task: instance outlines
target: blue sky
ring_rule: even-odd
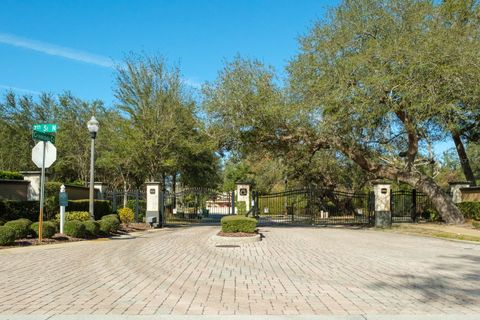
[[[58,92],[69,90],[80,97],[91,100],[97,98],[104,100],[108,105],[113,102],[114,71],[111,64],[120,61],[126,53],[143,51],[150,54],[161,54],[171,62],[179,64],[188,83],[197,86],[204,81],[213,80],[225,61],[237,55],[258,58],[282,71],[289,59],[297,52],[297,38],[306,32],[313,22],[324,15],[325,9],[336,4],[331,1],[295,0],[179,1],[35,1],[1,0],[0,8],[0,92],[11,88],[19,93]]]
[[[0,5],[0,95],[10,89],[20,94],[37,94],[41,92],[59,93],[67,89],[75,95],[87,100],[102,99],[109,105],[113,104],[114,69],[113,64],[121,61],[123,56],[131,52],[142,52],[163,55],[169,62],[179,64],[186,82],[198,88],[202,82],[214,80],[225,61],[231,60],[236,54],[257,59],[274,66],[280,73],[292,57],[297,53],[298,37],[306,33],[313,23],[324,16],[328,8],[335,6],[338,1],[302,0],[197,0],[158,1],[142,0],[63,1],[1,0]],[[454,145],[450,141],[435,145],[435,152],[439,154]]]

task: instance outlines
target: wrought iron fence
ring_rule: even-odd
[[[373,198],[371,194],[367,193],[353,193],[330,190],[331,189],[302,189],[283,192],[260,195],[256,197],[257,214],[261,223],[266,224],[270,223],[324,225],[325,224],[367,224],[373,222]]]
[[[439,219],[439,216],[428,196],[413,189],[411,190],[396,190],[391,193],[391,203],[392,222],[415,222],[421,219],[424,220],[435,220]]]
[[[232,205],[232,196],[231,192],[221,192],[216,190],[201,188],[190,188],[174,193],[164,192],[164,220],[166,224],[185,223],[212,222],[219,222],[222,217],[226,215],[233,214]]]
[[[119,190],[108,190],[104,196],[105,200],[111,201],[112,211],[115,212],[120,208],[128,207],[133,210],[135,219],[134,217],[135,222],[143,222],[144,220],[146,209],[146,196],[144,191],[136,190],[129,191]]]

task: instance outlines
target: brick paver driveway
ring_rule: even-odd
[[[219,227],[196,226],[188,228],[161,230],[140,234],[136,238],[101,241],[94,241],[0,251],[0,314],[113,314],[281,314],[365,315],[382,314],[480,314],[480,245],[371,231],[328,228],[262,228],[263,241],[234,248],[219,248],[209,240]]]

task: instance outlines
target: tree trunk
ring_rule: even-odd
[[[128,199],[128,192],[127,183],[124,179],[123,188],[123,193],[124,191],[123,198],[123,206],[124,208],[127,207]]]
[[[453,141],[454,141],[456,148],[460,161],[463,173],[464,173],[466,180],[470,182],[472,186],[476,185],[475,177],[469,161],[468,156],[465,150],[464,145],[461,139],[461,137],[459,133],[455,131],[452,131],[451,133]]]
[[[402,172],[397,169],[389,168],[384,168],[378,172],[381,177],[406,183],[425,194],[426,194],[444,221],[449,224],[459,224],[464,223],[464,219],[463,215],[455,205],[449,195],[445,192],[429,177],[419,173],[409,172]]]

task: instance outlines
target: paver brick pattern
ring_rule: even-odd
[[[132,239],[87,242],[0,251],[0,314],[124,314],[131,315],[168,314],[276,314],[280,315],[303,314],[350,315],[363,314],[480,314],[480,245],[371,231],[330,228],[274,227],[260,228],[264,236],[261,242],[245,244],[235,248],[217,248],[210,238],[219,228],[212,226],[195,226],[186,228],[168,229],[141,234]]]

